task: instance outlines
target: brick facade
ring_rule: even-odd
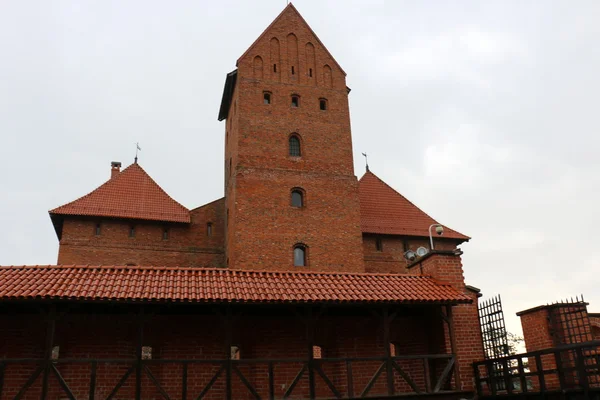
[[[62,228],[62,234],[57,264],[121,265],[142,265],[204,267],[222,267],[224,263],[224,251],[223,247],[224,233],[224,199],[220,199],[190,211],[191,220],[190,224],[118,219],[73,217],[65,218]],[[134,235],[130,237],[131,228],[134,228]],[[211,224],[209,236],[208,224]]]

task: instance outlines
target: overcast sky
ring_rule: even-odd
[[[361,152],[368,152],[372,171],[439,221],[474,238],[463,246],[466,282],[482,289],[485,297],[501,293],[510,331],[520,332],[516,311],[583,293],[590,302],[590,310],[600,312],[600,220],[599,109],[600,77],[600,1],[499,1],[370,1],[296,0],[295,6],[348,74],[356,175],[365,172]],[[46,211],[88,193],[109,178],[110,161],[133,162],[136,141],[141,143],[140,164],[170,195],[190,209],[223,196],[223,169],[224,125],[216,120],[226,73],[235,68],[235,62],[285,6],[285,0],[227,1],[0,1],[0,188],[0,264],[56,264],[58,242]]]

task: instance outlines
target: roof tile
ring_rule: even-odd
[[[362,232],[369,233],[415,236],[429,237],[429,226],[439,223],[432,218],[403,196],[392,188],[371,172],[367,171],[359,181],[359,194]],[[444,237],[469,241],[469,237],[444,226]]]
[[[142,168],[136,163],[131,165],[96,189],[88,194],[74,201],[49,211],[50,215],[70,215],[137,219],[157,221],[191,223],[189,210],[170,197]]]
[[[322,302],[449,303],[469,303],[471,299],[447,284],[442,284],[427,276],[397,274],[289,272],[247,271],[224,269],[200,269],[165,267],[103,266],[73,266],[50,265],[46,266],[0,266],[0,300],[19,299],[58,299],[81,300],[143,301],[159,299],[182,302]]]

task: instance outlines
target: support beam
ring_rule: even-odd
[[[383,317],[383,342],[385,354],[386,359],[385,364],[387,379],[387,391],[389,396],[392,396],[394,393],[394,378],[391,354],[390,327],[390,323],[391,321],[388,308],[384,307],[382,315]]]
[[[52,352],[54,340],[56,319],[56,309],[55,305],[51,305],[48,314],[48,320],[46,338],[44,359],[43,364],[42,387],[40,399],[43,400],[47,399],[48,387],[48,378],[51,371],[52,356]]]
[[[142,396],[142,349],[144,341],[144,309],[142,306],[139,311],[138,320],[138,336],[136,346],[135,384],[135,400],[141,400]]]
[[[233,325],[232,320],[232,313],[231,306],[227,305],[225,317],[225,336],[224,334],[225,342],[225,360],[226,388],[226,400],[232,400],[232,362],[231,357],[232,335]]]
[[[460,377],[458,356],[456,351],[457,349],[455,330],[454,323],[452,307],[451,305],[446,305],[446,316],[445,320],[448,324],[448,329],[451,347],[451,352],[455,357],[454,364],[454,368],[455,386],[456,384],[455,390],[461,390],[462,386]]]
[[[315,322],[312,308],[308,307],[306,313],[306,326],[307,348],[307,363],[309,386],[310,399],[315,399],[316,397],[315,381],[314,356],[313,348],[314,346],[314,322]]]

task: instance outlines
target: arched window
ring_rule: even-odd
[[[292,95],[291,98],[291,107],[295,108],[299,107],[299,96],[297,95]]]
[[[294,260],[294,266],[306,266],[307,262],[306,257],[306,248],[303,244],[298,244],[294,246],[293,256]]]
[[[271,93],[267,92],[264,92],[263,95],[263,103],[266,105],[271,104]]]
[[[299,137],[295,135],[291,135],[289,139],[289,155],[293,157],[300,157],[301,155],[301,150],[300,141]]]
[[[300,208],[304,206],[304,195],[302,190],[300,189],[293,189],[291,193],[291,206]]]
[[[328,107],[327,100],[323,98],[322,97],[319,101],[320,110],[324,110],[323,111],[327,110]]]

